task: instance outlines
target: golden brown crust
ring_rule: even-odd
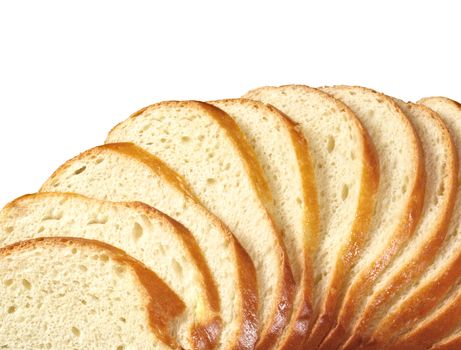
[[[461,265],[461,252],[448,263],[446,268],[430,282],[420,286],[399,307],[382,321],[381,321],[368,343],[372,345],[386,343],[390,342],[389,335],[398,335],[402,334],[402,330],[409,330],[416,321],[422,319],[434,309],[453,287],[453,283],[461,278],[461,272],[459,268]],[[461,111],[461,106],[455,101],[442,97],[434,97],[423,99],[417,102],[424,104],[424,100],[439,99],[453,106]]]
[[[368,291],[376,280],[387,267],[414,232],[422,211],[424,195],[425,174],[422,147],[414,129],[410,122],[392,99],[376,91],[360,87],[336,86],[335,89],[358,89],[377,95],[381,99],[387,102],[408,130],[408,136],[411,140],[412,146],[412,150],[406,150],[415,155],[414,161],[415,177],[412,185],[407,207],[401,218],[397,230],[393,233],[390,242],[373,261],[372,264],[368,264],[366,268],[358,273],[351,285],[348,289],[335,327],[327,336],[319,349],[322,350],[327,350],[339,347],[346,339],[352,325],[351,322],[358,308],[358,304],[366,297]]]
[[[302,261],[302,272],[301,279],[297,285],[297,291],[301,294],[295,301],[292,314],[289,322],[283,334],[278,340],[276,348],[282,350],[295,350],[302,346],[302,344],[305,339],[312,314],[313,274],[313,263],[312,258],[317,248],[318,241],[319,213],[314,173],[309,151],[308,144],[302,133],[297,130],[298,125],[282,112],[274,107],[259,101],[242,98],[235,99],[226,99],[209,102],[213,104],[217,103],[217,108],[224,104],[237,104],[246,105],[254,109],[264,109],[271,113],[272,117],[277,118],[277,121],[284,126],[284,130],[291,141],[290,145],[293,149],[296,160],[299,167],[299,173],[301,177],[303,193],[301,195],[303,199],[304,207],[303,215],[304,235],[302,239],[304,242]]]
[[[147,293],[147,307],[150,325],[152,332],[163,342],[174,349],[180,349],[180,347],[170,334],[170,327],[175,319],[176,319],[185,311],[185,304],[159,277],[140,262],[131,257],[121,250],[105,243],[99,241],[80,238],[58,237],[44,237],[31,240],[23,241],[0,249],[0,256],[7,256],[20,250],[31,249],[38,246],[80,246],[98,250],[98,252],[103,251],[115,261],[128,266],[134,271],[140,283],[145,289]]]
[[[395,274],[385,287],[378,291],[367,307],[357,326],[355,327],[353,336],[349,339],[343,348],[350,350],[357,349],[359,345],[368,341],[369,334],[364,334],[364,329],[369,323],[378,309],[387,303],[390,295],[395,295],[410,283],[422,275],[434,260],[445,238],[453,209],[456,197],[458,166],[457,154],[456,149],[449,132],[441,119],[436,113],[424,106],[413,107],[424,109],[437,125],[440,132],[444,135],[441,140],[445,145],[444,147],[447,151],[447,161],[445,166],[446,180],[443,184],[444,190],[444,197],[438,200],[443,201],[437,221],[432,226],[432,233],[425,242],[424,246],[414,255],[412,259],[399,268],[399,272]]]
[[[234,120],[228,116],[225,112],[210,104],[198,101],[165,101],[148,106],[133,114],[130,118],[136,118],[143,114],[147,110],[166,106],[174,108],[185,107],[189,107],[198,110],[203,110],[221,126],[233,144],[240,153],[245,167],[264,206],[262,209],[266,211],[267,220],[271,223],[278,242],[278,247],[273,248],[281,251],[279,264],[281,268],[282,279],[277,287],[277,294],[278,304],[273,306],[272,312],[271,323],[261,330],[261,331],[256,349],[264,350],[274,346],[278,338],[281,334],[288,322],[291,312],[294,295],[294,282],[286,253],[280,231],[276,228],[271,216],[272,206],[272,197],[270,192],[261,167],[251,147],[241,132]]]
[[[208,315],[208,319],[202,324],[197,324],[196,329],[192,331],[194,335],[194,343],[200,345],[194,349],[211,349],[215,347],[220,335],[222,326],[222,322],[219,316],[220,310],[220,303],[218,291],[207,263],[198,245],[190,231],[185,228],[182,224],[156,209],[142,202],[120,202],[116,205],[123,205],[140,211],[148,217],[152,217],[157,220],[163,220],[173,227],[176,234],[189,254],[189,258],[193,261],[203,279],[200,283],[207,296],[206,302],[208,303],[212,313]],[[80,194],[70,193],[41,192],[41,193],[26,195],[16,199],[8,204],[5,208],[21,207],[25,204],[24,201],[31,200],[35,198],[57,197],[68,198],[74,197],[89,201],[103,203],[106,201],[95,199],[90,199]],[[207,338],[200,339],[200,334]]]
[[[141,148],[131,143],[116,143],[99,146],[84,152],[63,164],[45,183],[41,189],[51,188],[54,181],[60,178],[61,174],[77,160],[87,157],[95,156],[109,152],[113,152],[131,158],[142,163],[158,175],[186,194],[203,212],[206,212],[208,218],[223,234],[229,242],[229,246],[233,248],[232,253],[239,268],[237,268],[239,285],[238,292],[242,301],[241,309],[235,312],[238,314],[241,312],[242,322],[238,337],[234,340],[233,344],[228,344],[229,349],[242,350],[248,350],[253,349],[256,342],[259,329],[257,314],[258,303],[259,301],[256,280],[256,273],[252,261],[233,235],[223,223],[203,207],[184,180],[175,172],[168,167],[158,158]],[[201,328],[195,333],[195,337],[205,334],[207,337],[214,334],[216,330],[215,326],[214,315],[206,323],[210,327],[197,325]],[[213,279],[213,283],[208,284],[209,289],[215,283]],[[211,328],[204,333],[203,329],[207,329]],[[205,338],[204,343],[208,343]],[[192,340],[197,343],[196,339]]]
[[[267,107],[278,112],[282,120],[288,128],[296,154],[302,179],[304,192],[303,194],[305,225],[304,232],[309,233],[304,236],[304,266],[302,278],[300,286],[303,290],[303,301],[294,312],[290,326],[290,333],[283,343],[280,347],[281,350],[295,350],[301,347],[307,336],[313,314],[313,293],[314,281],[313,258],[318,246],[318,235],[320,223],[320,217],[319,208],[317,200],[317,191],[314,172],[307,141],[301,132],[297,129],[298,125],[287,116],[272,106]]]
[[[288,323],[291,315],[294,296],[295,285],[281,233],[274,225],[270,212],[272,204],[272,196],[266,181],[263,175],[263,171],[256,156],[235,121],[231,118],[223,111],[218,108],[206,103],[200,102],[200,103],[226,131],[235,146],[243,156],[244,162],[252,181],[255,185],[259,195],[266,207],[267,213],[267,219],[272,223],[274,232],[277,236],[277,240],[279,245],[277,248],[280,252],[280,264],[282,271],[282,279],[278,287],[277,295],[278,303],[272,310],[271,324],[261,331],[260,337],[255,349],[265,350],[274,346]]]

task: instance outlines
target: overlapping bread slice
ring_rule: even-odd
[[[260,302],[259,312],[261,328],[257,349],[271,349],[286,326],[291,313],[294,291],[294,282],[282,238],[271,216],[272,197],[261,168],[250,146],[234,121],[223,111],[209,104],[193,101],[171,101],[154,104],[139,111],[113,129],[107,138],[107,142],[133,142],[161,159],[170,167],[182,176],[203,204],[220,218],[232,231],[249,254],[255,265],[257,273]]]
[[[458,186],[455,206],[448,230],[448,235],[439,249],[439,253],[433,263],[403,298],[390,309],[386,317],[378,324],[374,333],[369,347],[393,344],[392,348],[397,349],[412,345],[421,348],[454,331],[457,326],[461,324],[461,316],[459,312],[459,304],[454,300],[459,299],[461,278],[461,232],[460,228],[461,218],[461,187]],[[418,102],[437,112],[448,128],[454,141],[459,156],[461,152],[461,106],[454,101],[441,97],[422,99]],[[458,169],[458,180],[461,172]],[[447,319],[443,314],[450,315]]]
[[[167,286],[161,279],[145,266],[122,251],[116,248],[101,242],[74,238],[58,238],[54,237],[24,241],[0,249],[0,348],[11,349],[148,349],[156,350],[181,349],[168,332],[185,308],[184,304]]]
[[[0,213],[0,247],[20,241],[41,237],[63,236],[76,237],[103,241],[125,251],[131,256],[140,261],[162,278],[185,303],[187,307],[183,317],[184,321],[179,324],[176,333],[180,344],[185,348],[194,342],[190,340],[204,332],[208,332],[210,336],[208,347],[217,341],[221,324],[218,293],[210,271],[196,242],[190,232],[177,222],[145,204],[137,202],[133,203],[109,202],[91,199],[73,193],[39,193],[21,197],[8,204]],[[206,348],[202,345],[194,348]]]
[[[458,165],[456,149],[448,130],[438,115],[426,107],[411,103],[406,103],[396,100],[399,106],[413,124],[422,143],[427,174],[424,206],[420,222],[412,239],[372,287],[372,293],[360,315],[351,337],[343,348],[351,350],[357,349],[361,343],[365,343],[378,323],[387,313],[390,308],[414,285],[435,259],[446,236],[448,226],[456,197]]]
[[[301,346],[303,341],[307,334],[307,330],[312,313],[313,274],[313,254],[316,250],[319,219],[317,196],[312,164],[307,143],[295,124],[279,111],[273,107],[257,101],[242,99],[229,99],[210,102],[230,115],[245,135],[253,148],[262,167],[274,200],[274,217],[283,229],[283,237],[297,287],[292,316],[289,325],[279,340],[276,348],[293,350]]]
[[[420,142],[413,127],[405,115],[392,99],[375,91],[361,87],[335,86],[321,89],[349,106],[367,129],[379,155],[380,173],[380,181],[376,203],[369,232],[369,238],[363,254],[351,271],[353,278],[347,290],[335,327],[325,339],[320,348],[325,350],[335,349],[347,339],[377,280],[397,256],[412,237],[421,214],[424,197],[424,161]]]
[[[373,148],[364,129],[351,111],[341,102],[318,90],[306,86],[293,85],[277,87],[263,87],[247,93],[245,97],[265,102],[274,106],[286,114],[295,122],[309,143],[316,179],[320,212],[319,245],[314,260],[314,317],[317,321],[304,348],[313,349],[319,344],[331,325],[350,277],[348,272],[362,252],[362,246],[366,240],[369,221],[371,216],[370,209],[373,205],[378,181],[378,167]]]
[[[95,198],[114,201],[140,201],[152,206],[172,217],[190,230],[202,252],[209,267],[218,290],[222,323],[222,331],[217,345],[217,349],[252,349],[257,337],[257,319],[256,315],[258,302],[255,272],[253,265],[247,254],[227,228],[201,205],[180,177],[154,156],[130,143],[122,143],[102,146],[91,149],[68,161],[62,166],[46,181],[41,190],[47,192],[74,192]],[[210,348],[206,338],[215,338],[217,329],[213,326],[196,333],[192,340],[194,348]],[[197,304],[197,312],[202,312],[201,307]]]

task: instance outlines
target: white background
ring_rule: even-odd
[[[461,101],[461,17],[456,5],[460,1],[320,1],[154,1],[45,1],[0,0],[0,206],[19,195],[36,191],[46,178],[64,161],[82,151],[103,142],[106,134],[112,126],[143,106],[165,99],[213,99],[238,96],[250,89],[263,85],[302,83],[313,86],[336,84],[361,84],[410,101],[429,95],[445,95]]]

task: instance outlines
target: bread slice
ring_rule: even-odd
[[[222,333],[217,345],[217,349],[252,349],[257,339],[257,307],[258,303],[255,270],[248,256],[230,232],[221,222],[201,205],[179,176],[152,155],[133,144],[126,143],[100,146],[85,152],[61,166],[43,186],[41,191],[50,192],[76,192],[92,198],[115,201],[140,201],[152,206],[172,217],[188,228],[202,251],[218,289],[222,322]],[[194,337],[195,347],[206,347],[202,340],[214,336],[214,329],[208,329]]]
[[[315,181],[307,143],[295,124],[279,111],[273,107],[259,102],[246,99],[228,99],[210,102],[210,103],[223,110],[235,121],[250,143],[262,167],[274,200],[274,216],[279,226],[283,228],[283,238],[297,287],[292,316],[288,327],[279,340],[276,348],[293,350],[300,347],[305,339],[312,311],[313,273],[313,254],[316,250],[319,221],[319,214]]]
[[[353,331],[353,335],[347,342],[343,349],[353,350],[359,348],[360,344],[366,342],[379,321],[386,315],[390,307],[394,304],[414,285],[435,259],[446,236],[448,225],[452,212],[456,196],[458,167],[456,149],[448,130],[438,115],[426,107],[411,103],[405,103],[396,99],[397,103],[413,124],[422,143],[425,160],[425,169],[431,169],[427,173],[425,196],[422,216],[413,238],[372,287],[372,293],[365,306]]]
[[[16,242],[38,237],[69,236],[103,241],[125,251],[131,256],[140,261],[157,274],[184,301],[187,306],[183,322],[177,332],[179,342],[185,348],[194,343],[194,337],[203,333],[210,335],[210,339],[204,338],[201,342],[207,343],[207,348],[212,348],[218,337],[221,324],[218,293],[210,271],[200,250],[191,233],[180,224],[156,210],[142,203],[114,203],[91,199],[73,193],[40,193],[21,197],[8,204],[0,213],[0,247]],[[205,348],[205,346],[196,346],[193,348]]]
[[[320,212],[319,237],[319,244],[314,260],[314,320],[318,319],[306,343],[304,349],[315,349],[331,326],[349,280],[349,271],[362,252],[371,215],[369,208],[373,206],[378,180],[378,167],[373,148],[364,129],[351,111],[342,103],[319,90],[299,85],[276,87],[264,87],[248,92],[245,97],[265,102],[274,106],[286,114],[295,122],[309,143],[317,186]]]
[[[461,288],[459,286],[461,278],[461,237],[460,227],[461,219],[461,187],[458,186],[454,211],[449,225],[447,237],[439,249],[440,252],[433,263],[399,302],[390,308],[387,315],[377,326],[370,343],[370,347],[376,344],[395,344],[394,348],[400,344],[423,343],[433,343],[436,338],[435,334],[438,314],[442,315],[446,305],[452,305],[456,308],[454,301]],[[425,98],[418,102],[437,112],[448,128],[454,141],[459,156],[461,152],[461,106],[454,101],[441,97]],[[455,313],[451,321],[438,327],[448,334],[460,319],[459,313]],[[432,323],[432,335],[422,336],[420,332],[432,319],[436,322]],[[458,169],[458,181],[461,174]]]
[[[321,89],[349,106],[367,129],[379,155],[380,171],[380,183],[369,234],[369,240],[363,254],[351,272],[353,278],[346,293],[336,326],[325,339],[320,350],[335,349],[348,338],[376,281],[385,271],[412,237],[421,214],[424,196],[424,162],[420,142],[413,127],[402,111],[392,99],[375,91],[361,87],[335,86]]]
[[[180,348],[169,333],[184,310],[186,306],[167,286],[162,280],[146,267],[119,249],[98,241],[73,238],[42,238],[20,242],[0,249],[0,348],[11,349],[115,349],[119,350],[128,348],[162,350]]]
[[[252,149],[234,121],[223,111],[209,104],[192,101],[171,101],[154,104],[139,111],[112,129],[107,138],[107,142],[132,142],[160,158],[171,168],[183,177],[203,204],[220,218],[233,232],[254,262],[257,273],[260,302],[259,312],[261,328],[257,349],[266,350],[272,348],[286,325],[291,313],[294,291],[294,283],[280,231],[276,227],[271,216],[272,198],[262,171]]]

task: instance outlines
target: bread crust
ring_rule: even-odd
[[[195,345],[195,349],[209,349],[213,348],[221,333],[222,323],[220,316],[220,302],[217,288],[209,267],[198,245],[190,231],[177,221],[156,209],[142,202],[119,202],[116,204],[135,209],[149,217],[163,221],[173,227],[177,237],[187,251],[189,260],[190,258],[198,270],[202,279],[199,283],[206,294],[206,300],[208,312],[208,317],[203,324],[197,324],[196,329],[192,330],[192,338]],[[14,200],[5,206],[6,210],[16,207],[21,207],[27,204],[27,200],[39,199],[45,199],[50,197],[69,198],[78,198],[85,201],[90,201],[104,203],[104,200],[89,198],[79,194],[72,193],[40,192],[40,193],[25,195]]]
[[[295,350],[300,348],[307,335],[308,328],[312,315],[313,277],[313,264],[312,257],[318,243],[319,215],[319,210],[317,200],[317,192],[314,173],[307,141],[299,130],[297,129],[298,125],[285,114],[279,110],[272,106],[259,101],[242,98],[236,99],[226,99],[209,102],[219,108],[223,104],[233,104],[246,105],[258,110],[264,109],[271,113],[272,117],[277,119],[283,127],[290,141],[290,146],[293,150],[302,183],[302,193],[300,194],[303,199],[304,206],[303,215],[303,238],[304,243],[302,261],[302,273],[300,282],[296,285],[298,296],[293,305],[293,311],[287,326],[277,343],[276,348],[282,350]]]
[[[338,307],[338,292],[344,283],[348,270],[355,262],[360,253],[365,240],[371,218],[371,214],[369,208],[374,206],[376,192],[378,187],[379,179],[379,164],[375,149],[366,131],[351,110],[340,101],[321,91],[304,85],[285,85],[278,88],[300,89],[310,93],[316,94],[328,99],[336,104],[340,110],[343,110],[347,117],[355,126],[362,140],[362,147],[361,151],[363,162],[361,180],[362,185],[360,190],[358,207],[356,213],[356,219],[353,224],[349,236],[349,243],[343,248],[344,254],[344,259],[337,259],[335,266],[335,271],[328,285],[327,290],[328,294],[322,299],[319,310],[313,310],[308,330],[308,336],[305,342],[302,346],[303,349],[315,349],[321,342],[333,323]],[[274,87],[262,87],[246,93],[245,97],[250,98],[257,96],[259,90],[270,89]],[[314,247],[318,247],[318,242],[315,242]]]
[[[279,259],[280,272],[282,277],[278,283],[276,294],[277,305],[272,305],[270,323],[264,326],[260,330],[259,338],[256,345],[256,349],[261,350],[266,350],[274,347],[279,337],[288,323],[291,314],[295,288],[294,281],[282,238],[281,233],[276,226],[272,218],[273,204],[271,193],[264,177],[262,169],[251,147],[241,132],[238,126],[233,119],[228,116],[224,111],[208,103],[197,101],[164,101],[148,106],[133,114],[130,118],[136,118],[146,111],[152,109],[163,107],[169,107],[173,108],[184,107],[188,107],[198,110],[202,110],[222,127],[234,146],[242,156],[243,163],[262,203],[261,211],[265,213],[266,219],[272,227],[279,245],[273,248],[280,252],[280,261]]]
[[[446,236],[449,223],[454,206],[456,197],[458,166],[458,160],[456,148],[452,139],[449,131],[438,115],[433,111],[426,107],[418,105],[416,108],[424,109],[437,125],[437,129],[444,135],[441,140],[444,144],[444,149],[447,150],[447,162],[445,168],[445,172],[448,176],[444,182],[444,197],[438,200],[443,201],[439,215],[436,222],[432,224],[432,232],[421,249],[412,256],[411,260],[406,262],[392,278],[387,285],[376,293],[368,304],[356,327],[354,328],[352,336],[343,347],[344,350],[351,350],[359,348],[360,345],[367,342],[369,334],[364,334],[363,329],[372,318],[377,309],[382,308],[387,301],[390,295],[398,293],[404,286],[408,286],[409,281],[417,279],[430,265],[438,253],[441,246]],[[427,334],[423,337],[426,338]]]
[[[326,92],[332,89],[358,89],[363,92],[375,94],[381,99],[387,102],[397,116],[401,119],[402,123],[408,131],[408,136],[411,140],[412,148],[411,152],[415,155],[413,161],[415,172],[415,177],[410,187],[410,195],[407,202],[407,207],[400,220],[398,227],[392,235],[392,239],[388,245],[380,252],[376,258],[354,277],[352,284],[347,291],[335,326],[323,341],[319,349],[323,350],[336,349],[345,341],[349,331],[350,323],[354,316],[357,305],[364,298],[374,282],[386,268],[400,250],[403,245],[409,240],[414,232],[422,211],[424,195],[425,173],[423,158],[422,147],[414,129],[409,121],[394,101],[385,95],[370,89],[361,87],[335,86],[335,87],[324,88]]]
[[[368,343],[368,347],[390,342],[393,339],[389,339],[390,335],[396,334],[400,334],[402,329],[407,329],[413,325],[418,320],[422,319],[430,313],[448,293],[452,288],[454,283],[460,279],[461,275],[461,251],[449,263],[447,267],[432,281],[418,287],[405,302],[402,303],[399,309],[393,312],[385,319],[380,322]],[[436,99],[440,99],[456,108],[461,112],[461,105],[454,101],[444,97],[432,97],[418,101],[419,104],[424,104],[425,100]],[[453,317],[460,321],[459,314],[453,313]],[[401,338],[396,342],[404,342],[405,336]],[[453,304],[453,311],[458,306]],[[458,157],[460,156],[458,148]]]
[[[173,349],[181,349],[170,333],[169,329],[173,321],[179,317],[185,310],[185,304],[157,275],[140,262],[128,255],[122,250],[100,241],[80,238],[58,237],[44,237],[23,241],[1,248],[0,249],[0,256],[6,257],[16,252],[41,246],[64,246],[62,247],[75,246],[88,247],[92,249],[102,250],[107,254],[115,261],[128,266],[134,271],[140,283],[144,288],[147,293],[146,298],[146,305],[149,321],[149,325],[153,333],[163,342]]]
[[[241,309],[235,313],[241,313],[242,318],[238,335],[232,344],[228,344],[228,349],[241,350],[252,350],[257,340],[259,326],[257,314],[259,302],[256,279],[256,272],[253,264],[247,253],[226,226],[218,219],[203,208],[196,196],[182,178],[159,159],[143,149],[131,143],[114,143],[98,146],[86,151],[66,162],[54,172],[52,176],[46,181],[41,190],[51,188],[54,181],[58,180],[67,168],[80,159],[106,152],[114,152],[126,157],[135,159],[148,167],[159,176],[183,191],[208,218],[215,226],[220,228],[233,250],[232,252],[238,264],[238,270],[239,294],[242,301]],[[212,343],[214,347],[220,336],[212,340],[210,338],[214,336],[217,330],[217,324],[215,315],[211,314],[209,319],[202,325],[197,325],[196,330],[192,330],[193,337],[192,342],[198,346]],[[209,286],[214,286],[216,282],[212,279]],[[211,304],[219,306],[219,295],[218,300]],[[213,348],[208,346],[207,350]]]

